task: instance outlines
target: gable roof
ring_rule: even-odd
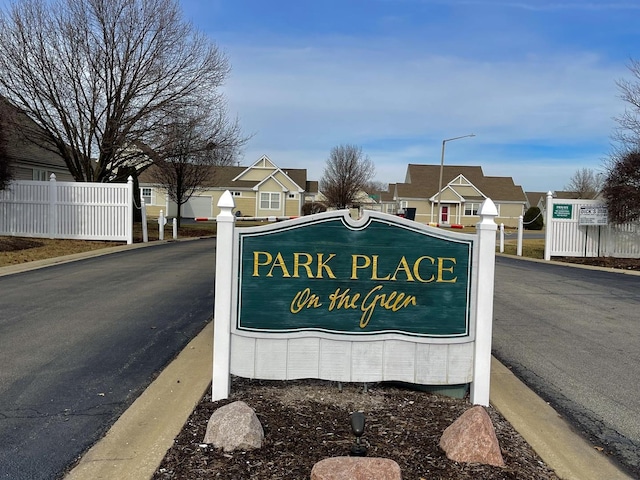
[[[446,165],[443,167],[442,186],[443,190],[458,177],[462,176],[487,197],[495,201],[519,201],[526,202],[526,197],[521,186],[515,184],[511,177],[505,177],[485,176],[480,166],[464,166]],[[404,198],[430,198],[438,194],[440,165],[409,164],[406,176],[407,183],[397,183],[397,196]]]
[[[264,177],[256,180],[243,180],[239,179],[242,175],[250,167],[240,166],[220,166],[212,169],[212,173],[205,183],[205,187],[210,187],[214,189],[241,189],[250,190],[256,188],[267,179],[270,175]],[[317,182],[307,181],[307,173],[306,169],[286,169],[282,172],[287,175],[292,181],[302,188],[308,187],[304,191],[311,192],[317,192]],[[139,181],[142,183],[156,183],[153,177],[153,170],[155,167],[153,165],[139,175]],[[315,190],[307,189],[309,187],[313,188],[315,185]]]
[[[41,130],[39,126],[25,113],[10,102],[5,97],[0,96],[0,121],[2,121],[7,142],[7,154],[12,164],[22,164],[37,168],[52,168],[55,170],[61,170],[68,171],[65,161],[61,156],[54,152],[26,139],[18,130],[20,129],[31,132],[37,132]]]

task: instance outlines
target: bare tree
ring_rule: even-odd
[[[323,177],[320,182],[320,190],[326,199],[327,206],[339,208],[346,208],[352,205],[360,192],[364,190],[375,174],[375,168],[373,162],[362,151],[361,147],[347,144],[338,146],[332,149],[324,170]]]
[[[0,191],[6,189],[9,183],[13,178],[13,174],[7,149],[7,132],[5,124],[5,118],[1,101],[0,104]]]
[[[619,79],[616,83],[621,93],[622,100],[626,103],[625,110],[620,116],[615,118],[617,126],[612,135],[614,147],[605,165],[608,169],[602,192],[607,202],[609,220],[615,223],[624,223],[640,219],[640,62],[632,59],[628,66],[632,79]]]
[[[608,213],[608,217],[612,222],[620,224],[640,219],[640,151],[634,151],[626,154],[619,158],[612,166],[609,171],[602,190],[603,195],[607,201]]]
[[[619,157],[620,152],[636,151],[640,150],[640,61],[631,59],[628,68],[631,74],[632,79],[620,79],[616,83],[620,92],[620,97],[626,104],[624,112],[620,115],[614,118],[617,125],[612,135],[612,139],[617,145],[613,157]]]
[[[577,193],[579,199],[591,199],[596,197],[600,191],[601,185],[600,177],[591,169],[583,168],[576,171],[570,179],[568,184],[563,188],[568,191]]]
[[[203,108],[183,112],[166,125],[154,151],[146,146],[142,148],[152,159],[154,164],[149,172],[152,179],[158,184],[166,188],[169,198],[177,204],[177,220],[180,227],[182,207],[196,192],[206,189],[215,174],[215,167],[232,164],[240,147],[248,140],[241,135],[238,122],[229,122],[224,108],[213,111]]]
[[[23,0],[11,4],[8,10],[0,13],[0,92],[33,119],[42,130],[22,131],[30,141],[61,155],[76,181],[112,181],[125,174],[138,172],[150,164],[135,146],[141,143],[152,146],[170,116],[189,106],[214,104],[220,100],[218,91],[229,71],[227,59],[208,38],[183,19],[177,0]]]

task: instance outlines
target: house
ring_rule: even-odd
[[[236,215],[248,217],[289,216],[300,216],[305,202],[316,201],[318,194],[318,182],[307,180],[307,169],[282,169],[271,161],[268,156],[264,155],[249,167],[237,166],[216,167],[212,176],[201,189],[183,205],[181,213],[183,218],[211,218],[217,216],[220,211],[217,206],[221,196],[228,189],[234,197]],[[178,206],[168,198],[165,188],[154,183],[150,171],[144,171],[139,178],[141,193],[147,207],[147,215],[158,216],[161,210],[168,216],[176,216]]]
[[[35,180],[44,181],[49,180],[52,173],[56,175],[57,181],[75,181],[66,165],[64,159],[57,154],[26,139],[18,130],[19,126],[26,130],[33,131],[39,128],[28,116],[4,98],[0,96],[0,121],[2,125],[2,130],[6,136],[7,155],[14,180]]]
[[[404,183],[390,184],[390,192],[400,212],[415,208],[415,220],[422,223],[438,224],[444,226],[458,225],[469,226],[475,225],[479,221],[478,210],[484,199],[489,198],[496,204],[498,215],[495,221],[509,227],[517,227],[519,216],[524,215],[527,199],[521,186],[514,184],[512,177],[501,177],[485,176],[480,166],[455,166],[447,165],[442,168],[442,190],[439,191],[441,165],[408,164]],[[387,204],[387,212],[393,205]]]

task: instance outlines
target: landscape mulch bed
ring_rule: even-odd
[[[640,258],[625,258],[603,257],[553,257],[552,260],[561,261],[561,262],[578,264],[616,269],[636,271],[640,271]]]
[[[344,384],[340,390],[338,383],[313,380],[279,382],[241,379],[233,377],[230,399],[212,402],[210,392],[205,395],[186,423],[154,475],[153,480],[184,479],[196,480],[213,479],[274,479],[282,480],[309,479],[314,464],[325,458],[348,455],[355,438],[351,432],[349,416],[353,411],[364,411],[366,419],[363,441],[368,447],[368,456],[389,458],[399,463],[403,479],[518,479],[557,480],[555,473],[547,467],[527,443],[493,407],[486,408],[494,425],[506,467],[459,463],[448,459],[438,445],[442,434],[461,414],[472,406],[467,398],[459,399],[387,384]],[[257,450],[227,453],[202,443],[210,416],[218,407],[241,399],[255,410],[265,432],[263,447]]]

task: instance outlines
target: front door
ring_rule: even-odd
[[[449,223],[448,218],[448,213],[449,207],[445,205],[444,205],[442,206],[441,207],[441,216],[440,223],[445,224]]]

